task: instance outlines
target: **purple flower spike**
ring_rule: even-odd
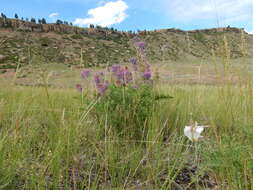
[[[149,80],[151,78],[151,74],[152,75],[150,70],[148,69],[146,69],[143,74],[144,81],[145,80]]]
[[[132,72],[129,71],[127,67],[123,68],[122,68],[116,73],[115,74],[116,80],[117,78],[116,84],[118,85],[122,84],[120,85],[125,85],[132,81],[133,79]]]
[[[113,73],[117,73],[121,68],[121,66],[116,64],[114,65],[112,65],[111,70]]]
[[[109,82],[104,80],[104,73],[102,72],[97,73],[94,77],[94,79],[97,91],[99,96],[105,95],[104,94],[107,89],[109,85]]]
[[[115,74],[115,75],[118,81],[119,80],[124,80],[124,70],[120,69],[122,70],[120,70],[116,73]]]
[[[96,73],[94,77],[95,84],[97,85],[103,82],[104,80],[104,73],[102,72],[98,72],[100,73]]]
[[[134,65],[138,64],[137,63],[137,59],[135,58],[130,58],[129,61],[131,63]]]
[[[83,91],[83,89],[81,85],[79,84],[77,84],[76,87],[77,90],[81,92]]]
[[[132,72],[131,72],[127,70],[125,73],[125,83],[127,84],[133,80]]]
[[[106,91],[109,85],[108,81],[107,81],[103,84],[98,84],[97,87],[98,94],[101,96],[104,95],[104,94]]]
[[[100,84],[101,80],[99,75],[95,75],[94,78],[94,80],[96,85]]]
[[[145,48],[145,42],[141,41],[140,42],[136,42],[136,44],[135,44],[139,49],[144,50]]]
[[[84,70],[81,72],[81,76],[83,79],[87,79],[88,78],[90,74],[90,70]]]

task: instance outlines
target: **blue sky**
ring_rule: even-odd
[[[9,17],[13,17],[15,13],[24,18],[40,18],[44,17],[49,23],[59,19],[68,21],[80,26],[86,26],[90,23],[106,26],[111,26],[121,30],[130,30],[145,29],[149,30],[165,28],[178,28],[186,30],[195,29],[217,27],[227,26],[229,25],[244,28],[249,32],[253,31],[253,0],[1,0],[0,12],[4,13]]]

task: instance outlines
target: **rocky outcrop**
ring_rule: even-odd
[[[3,28],[11,28],[15,30],[27,31],[36,32],[51,32],[70,33],[87,33],[88,31],[88,29],[71,26],[60,24],[38,24],[21,20],[15,19],[8,19],[0,18],[0,27]]]
[[[116,33],[119,35],[129,36],[133,36],[134,34],[135,33],[131,33],[119,31],[113,31],[109,29],[97,28],[81,28],[79,27],[62,24],[37,24],[32,22],[24,21],[25,20],[2,18],[0,16],[0,28],[10,28],[14,30],[24,31],[37,32],[50,32],[65,33],[86,34],[91,35],[89,34],[94,34],[101,33],[104,35],[109,35],[112,33]],[[150,31],[143,30],[145,31],[139,31],[138,34],[142,36],[153,33],[166,33],[168,32],[181,34],[184,33],[208,33],[225,32],[229,32],[240,33],[242,32],[246,33],[243,28],[238,28],[227,26],[229,27],[207,29],[195,30],[186,31],[178,29],[173,28]]]
[[[166,33],[168,32],[181,34],[184,33],[208,33],[206,34],[210,33],[225,32],[230,32],[239,33],[243,32],[246,33],[244,29],[242,28],[241,28],[229,27],[229,26],[227,27],[214,28],[206,29],[191,30],[187,31],[183,30],[174,28],[164,29],[157,30],[151,31],[141,31],[140,34],[142,34],[142,35],[146,33]]]
[[[33,32],[46,32],[67,33],[80,34],[87,35],[98,34],[100,35],[107,36],[111,34],[122,36],[128,36],[133,35],[126,32],[111,30],[112,29],[98,28],[82,28],[80,27],[63,24],[37,24],[32,22],[16,19],[1,18],[0,16],[0,29],[3,28],[20,31]]]
[[[209,29],[193,30],[187,32],[192,33],[199,33],[197,32],[210,33],[225,32],[241,33],[242,32],[246,33],[244,29],[245,28],[237,28],[228,26],[228,27],[213,28]]]

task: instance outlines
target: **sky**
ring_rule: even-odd
[[[172,28],[177,28],[187,30],[229,26],[234,27],[245,28],[246,31],[253,33],[253,0],[0,0],[0,12],[2,12],[8,17],[12,18],[16,12],[20,17],[29,18],[45,18],[49,23],[54,22],[58,19],[70,22],[77,26],[86,27],[91,24],[116,28],[120,30],[148,30]]]

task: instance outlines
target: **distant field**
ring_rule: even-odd
[[[224,70],[229,66],[228,75],[230,76],[229,81],[233,83],[240,83],[242,79],[248,79],[251,75],[251,71],[253,71],[252,58],[239,58],[230,60],[229,65],[225,66],[222,59],[190,59],[186,61],[175,62],[171,61],[161,62],[153,62],[151,65],[153,71],[158,71],[160,76],[160,80],[162,83],[179,84],[193,84],[218,85],[224,82],[223,78],[224,76]],[[76,83],[82,82],[80,76],[80,72],[84,69],[79,66],[75,66],[69,67],[66,65],[58,63],[49,63],[47,64],[41,64],[25,66],[19,68],[17,75],[13,71],[15,70],[10,70],[6,73],[0,74],[0,80],[4,81],[8,83],[14,79],[15,79],[15,85],[38,86],[43,83],[42,79],[42,75],[47,77],[49,85],[56,88],[74,88]],[[93,72],[105,70],[106,66],[103,68],[92,68]],[[131,68],[131,64],[127,63],[125,65]]]

